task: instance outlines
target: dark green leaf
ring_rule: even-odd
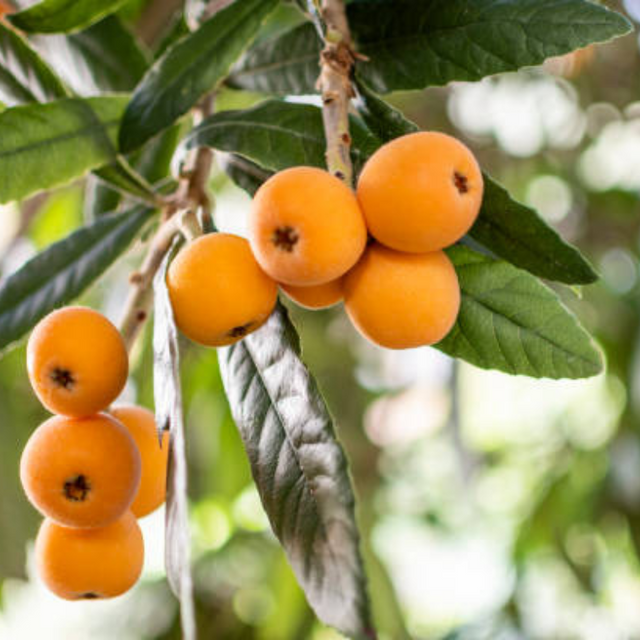
[[[250,109],[218,112],[205,120],[189,134],[186,140],[186,147],[207,146],[241,155],[268,169],[279,170],[292,166],[303,165],[325,167],[325,152],[326,146],[321,109],[316,106],[268,100]],[[352,117],[350,128],[353,141],[352,158],[357,171],[363,164],[369,155],[379,147],[380,143],[367,129],[359,119]]]
[[[157,423],[161,438],[161,431],[170,430],[170,444],[167,486],[165,541],[165,563],[169,582],[180,603],[180,611],[182,622],[182,637],[186,640],[196,640],[195,610],[193,596],[193,583],[190,565],[190,546],[187,483],[187,469],[180,371],[178,334],[166,284],[166,272],[173,252],[169,251],[154,279],[154,328],[153,339],[154,361],[154,397]]]
[[[233,4],[214,15],[195,32],[180,40],[155,63],[136,90],[125,114],[120,133],[120,145],[123,152],[131,151],[172,124],[192,107],[225,77],[233,63],[254,38],[261,24],[277,4],[278,0],[237,0]]]
[[[597,275],[587,261],[576,248],[566,242],[533,210],[513,200],[505,189],[498,184],[488,175],[484,173],[485,191],[483,205],[479,216],[469,235],[501,258],[540,277],[569,284],[588,284],[597,280]],[[358,82],[358,98],[356,102],[357,109],[370,129],[383,141],[418,131],[418,126],[407,119],[397,110],[370,91],[363,82]]]
[[[9,16],[9,20],[17,27],[25,32],[46,33],[69,32],[84,28],[96,22],[102,18],[114,12],[129,0],[43,0],[39,3]]]
[[[227,83],[232,87],[251,91],[287,95],[299,95],[317,93],[316,85],[320,71],[319,58],[322,45],[317,32],[313,25],[305,24],[290,30],[280,36],[258,43],[248,50],[233,68]]]
[[[576,248],[566,242],[532,209],[512,199],[504,188],[485,174],[485,191],[481,212],[469,235],[497,255],[522,268],[540,277],[568,284],[588,284],[596,281],[598,276],[588,262]]]
[[[149,65],[149,58],[148,54],[130,31],[125,27],[117,16],[109,16],[103,20],[83,31],[66,36],[58,35],[35,36],[32,40],[45,59],[77,95],[89,96],[104,92],[122,92],[132,90],[143,76]]]
[[[152,187],[143,176],[130,166],[128,162],[120,155],[114,162],[94,170],[94,173],[104,181],[108,183],[120,191],[152,204],[156,203],[157,199]]]
[[[86,99],[62,99],[52,103],[21,106],[6,110],[0,114],[0,203],[21,199],[35,192],[61,185],[115,159],[115,141],[122,112],[126,104],[126,98],[116,96]]]
[[[602,357],[590,337],[577,320],[562,304],[556,294],[534,277],[506,262],[477,253],[464,246],[456,246],[447,250],[459,276],[462,295],[462,305],[456,324],[450,334],[436,347],[447,354],[467,361],[479,367],[539,378],[582,378],[594,376],[602,371]]]
[[[76,298],[110,266],[127,248],[150,217],[152,209],[137,207],[121,214],[104,216],[91,225],[77,230],[66,238],[50,246],[32,259],[16,272],[0,283],[0,349],[5,347],[25,335],[40,319],[57,307],[67,304]]]
[[[284,309],[280,305],[264,327],[234,345],[219,350],[223,381],[233,415],[245,444],[257,487],[274,532],[282,544],[298,580],[318,617],[351,638],[373,638],[365,579],[359,548],[359,536],[354,514],[354,499],[345,455],[336,438],[331,417],[314,380],[300,358],[299,338]]]
[[[31,47],[27,41],[13,30],[0,22],[0,100],[8,107],[37,102],[46,102],[67,95],[67,91],[61,82]]]
[[[122,194],[105,182],[94,175],[89,175],[86,180],[83,204],[83,210],[84,218],[87,223],[92,223],[98,218],[106,214],[116,211],[122,200]]]
[[[232,181],[241,188],[253,196],[262,183],[268,179],[273,173],[243,157],[233,154],[218,154],[222,168]]]
[[[632,26],[623,16],[586,0],[376,0],[349,4],[348,10],[349,23],[359,52],[367,56],[369,61],[358,64],[358,72],[374,90],[381,93],[443,85],[456,80],[475,81],[485,76],[539,64],[549,57],[560,55],[595,42],[602,42],[629,32]],[[247,89],[290,94],[314,93],[320,44],[313,26],[307,23],[272,41],[256,45],[235,68],[230,81],[235,86]]]

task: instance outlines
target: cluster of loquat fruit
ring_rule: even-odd
[[[210,346],[230,345],[260,327],[274,310],[279,289],[303,307],[313,309],[326,308],[343,301],[345,310],[356,328],[373,343],[393,350],[433,344],[443,339],[454,325],[460,306],[460,290],[455,270],[443,249],[455,243],[469,230],[479,213],[483,194],[483,175],[471,151],[457,139],[435,131],[403,135],[380,148],[366,163],[359,178],[355,195],[341,180],[320,169],[300,166],[279,172],[266,181],[254,195],[249,223],[249,240],[225,233],[211,233],[193,241],[178,254],[168,270],[167,283],[177,325],[190,340]]]
[[[164,502],[169,435],[164,433],[161,446],[152,412],[140,406],[109,407],[123,389],[128,375],[128,355],[121,335],[107,319],[96,311],[82,307],[67,307],[53,312],[39,322],[30,337],[27,348],[27,368],[32,386],[41,403],[55,415],[37,428],[28,441],[21,459],[20,476],[27,498],[46,517],[36,538],[35,553],[37,571],[45,585],[59,597],[70,600],[116,597],[131,588],[140,575],[144,557],[143,537],[136,519],[149,514]]]

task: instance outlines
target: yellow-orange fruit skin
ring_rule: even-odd
[[[105,409],[120,393],[125,385],[128,373],[128,356],[122,337],[112,323],[101,314],[89,308],[73,306],[54,311],[39,322],[29,338],[27,349],[27,367],[32,386],[41,403],[53,413],[76,417],[88,416]]]
[[[286,285],[307,286],[322,284],[339,278],[357,262],[366,245],[367,233],[363,216],[354,193],[339,179],[320,169],[309,167],[294,167],[275,174],[260,187],[253,200],[249,223],[249,237],[253,251],[262,268],[275,280]]]
[[[480,168],[473,154],[463,143],[448,135],[436,132],[419,132],[398,138],[383,146],[371,156],[362,171],[357,186],[357,196],[370,232],[380,243],[400,251],[420,253],[432,252],[452,245],[469,230],[478,216],[483,196],[483,180]]]
[[[139,489],[130,508],[133,514],[139,518],[146,516],[164,503],[166,495],[166,480],[169,445],[169,433],[164,431],[161,446],[159,441],[154,414],[148,409],[138,406],[120,406],[112,409],[111,414],[126,427],[136,444],[141,455],[141,477]]]
[[[33,433],[24,450],[20,466],[20,477],[27,497],[42,514],[67,527],[95,528],[108,525],[128,510],[136,495],[140,481],[141,461],[137,446],[125,427],[113,418],[103,413],[87,418],[73,418],[55,416],[46,421]]]
[[[48,589],[61,598],[68,600],[111,598],[125,593],[137,582],[143,566],[144,556],[144,542],[139,526],[132,512],[126,512],[119,519],[107,526],[96,529],[74,529],[61,526],[46,518],[39,531],[35,546],[36,568],[39,576]]]
[[[437,343],[447,335],[455,323],[460,305],[460,289],[455,269],[446,255],[441,251],[424,254],[411,254],[396,251],[375,243],[369,247],[361,260],[345,278],[345,309],[356,328],[373,343],[391,349],[402,349]]]
[[[262,270],[252,254],[248,241],[238,236],[224,233],[212,233],[196,239],[181,251],[170,265],[167,275],[167,283],[176,323],[182,333],[194,341],[207,346],[222,346],[232,344],[258,328],[266,321],[273,310],[277,300],[277,284]]]
[[[287,296],[303,308],[314,310],[329,308],[341,302],[343,298],[343,278],[339,278],[320,285],[305,287],[301,287],[289,285],[281,285],[281,288]]]

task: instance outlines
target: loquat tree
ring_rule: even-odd
[[[111,597],[128,589],[141,573],[142,543],[135,519],[157,509],[166,496],[166,571],[181,606],[183,638],[198,637],[190,562],[185,422],[180,379],[181,333],[194,342],[217,349],[221,378],[265,512],[310,606],[321,621],[350,638],[395,637],[370,603],[349,465],[328,407],[303,359],[299,335],[278,292],[310,310],[342,303],[352,324],[371,342],[391,350],[427,345],[478,367],[538,378],[586,378],[602,372],[603,358],[594,340],[551,287],[590,285],[598,276],[586,258],[532,209],[520,203],[484,171],[465,144],[438,131],[423,132],[383,97],[392,92],[436,87],[542,64],[545,60],[624,35],[632,28],[624,16],[588,0],[221,0],[149,3],[133,0],[43,0],[37,3],[7,2],[0,30],[0,203],[31,203],[74,181],[83,181],[87,222],[0,280],[0,349],[7,351],[30,335],[27,365],[35,393],[54,416],[32,435],[22,461],[22,479],[29,498],[46,517],[35,548],[43,581],[64,598]],[[147,247],[143,261],[132,271],[117,330],[95,311],[69,306],[135,244]],[[155,417],[140,407],[109,407],[126,383],[128,357],[151,316]],[[246,239],[217,229],[215,181],[210,180],[213,162],[253,198]],[[253,106],[233,109],[219,97],[227,90],[249,92]],[[145,10],[155,17],[135,34],[127,25]],[[60,456],[48,459],[51,446]]]

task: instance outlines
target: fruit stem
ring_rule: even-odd
[[[318,81],[318,87],[322,94],[323,112],[323,120],[327,145],[326,150],[326,161],[328,169],[331,173],[345,182],[349,187],[353,187],[353,170],[350,153],[351,141],[349,130],[349,107],[351,98],[355,95],[351,82],[351,74],[356,57],[353,46],[343,0],[321,0],[320,5],[322,19],[325,25],[325,45],[320,57],[321,71]]]

